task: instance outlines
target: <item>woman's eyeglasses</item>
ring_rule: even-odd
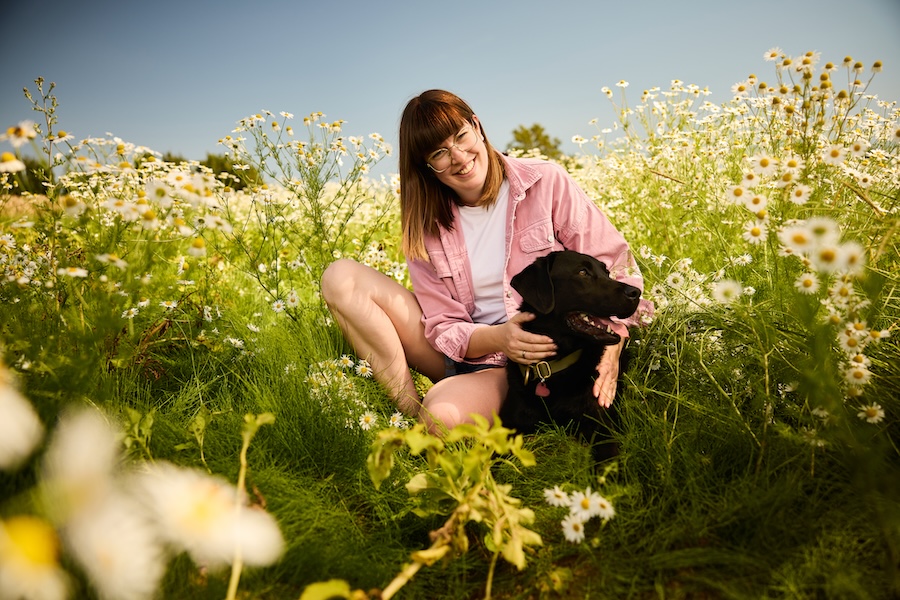
[[[452,162],[451,151],[454,147],[462,153],[467,153],[478,143],[478,136],[470,124],[467,124],[456,136],[454,143],[448,148],[440,148],[432,153],[427,158],[427,165],[437,174],[444,172],[449,168]]]

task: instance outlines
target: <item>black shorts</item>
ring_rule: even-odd
[[[499,365],[487,364],[478,364],[454,361],[448,357],[445,356],[445,377],[450,377],[456,375],[471,373],[487,369],[496,368],[500,368]]]

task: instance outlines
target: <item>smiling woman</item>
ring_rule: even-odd
[[[522,299],[511,285],[511,278],[538,258],[557,250],[575,250],[594,257],[608,265],[616,278],[641,290],[643,281],[624,239],[561,166],[541,160],[508,158],[492,147],[482,123],[470,106],[455,94],[442,90],[429,90],[409,100],[401,118],[399,155],[403,246],[414,291],[357,262],[344,259],[331,264],[322,277],[322,295],[356,353],[370,364],[374,375],[406,414],[419,417],[436,434],[480,415],[489,418],[499,411],[508,389],[504,366],[509,360],[527,365],[554,357],[558,347],[551,337],[526,331],[521,325],[535,316],[518,310]],[[621,342],[604,354],[592,392],[602,406],[609,407],[615,391]],[[641,317],[652,313],[652,304],[643,300],[635,313],[612,324],[622,341]],[[409,369],[417,370],[435,383],[421,400]]]

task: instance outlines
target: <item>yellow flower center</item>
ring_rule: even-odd
[[[0,556],[10,557],[15,554],[32,565],[39,566],[56,565],[59,547],[59,543],[55,530],[46,522],[33,516],[23,515],[9,519],[0,525],[5,531],[9,545],[0,543]]]
[[[16,158],[14,154],[10,152],[3,152],[0,156],[0,162],[11,162],[15,160],[16,160]]]

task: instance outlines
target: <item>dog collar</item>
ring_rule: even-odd
[[[549,361],[540,361],[536,363],[528,365],[519,363],[520,370],[524,378],[524,384],[527,385],[532,374],[542,382],[548,379],[555,373],[562,371],[575,363],[581,356],[583,350],[579,349],[574,352],[560,359]]]

